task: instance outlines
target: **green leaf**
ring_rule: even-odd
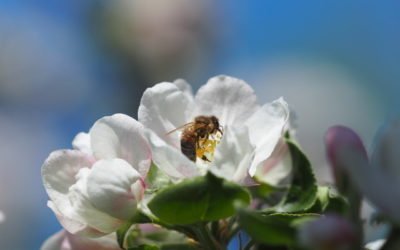
[[[141,246],[131,247],[126,250],[159,250],[161,249],[157,246],[151,245],[139,245]]]
[[[194,246],[195,245],[183,244],[166,244],[161,246],[161,250],[195,250],[199,248]]]
[[[290,245],[294,244],[295,240],[296,233],[295,229],[290,226],[286,219],[279,216],[273,216],[250,211],[243,210],[239,212],[239,218],[238,220],[240,225],[250,236],[254,241],[270,245]]]
[[[271,202],[269,200],[271,197],[274,198],[273,196],[277,194],[282,193],[288,190],[288,188],[286,187],[280,187],[269,185],[271,184],[263,183],[262,181],[258,181],[259,184],[257,185],[252,186],[248,187],[248,188],[253,196],[253,197],[257,197],[263,199],[267,202]],[[277,202],[278,201],[275,201],[275,205]]]
[[[319,217],[319,215],[306,213],[302,214],[277,213],[273,214],[268,214],[263,212],[247,210],[243,209],[239,211],[238,223],[250,236],[256,242],[272,246],[292,246],[296,244],[297,236],[296,227],[304,221],[308,221],[315,218]]]
[[[319,186],[318,189],[317,195],[317,199],[314,205],[309,210],[310,212],[321,213],[331,212],[340,214],[344,214],[348,209],[349,205],[346,199],[339,194],[334,188],[325,186]]]
[[[125,243],[129,248],[143,245],[147,245],[162,246],[165,244],[185,244],[189,243],[188,238],[184,235],[176,231],[158,227],[153,228],[149,227],[147,229],[136,225],[131,228],[125,239]]]
[[[151,221],[145,214],[140,211],[138,211],[132,218],[121,226],[116,232],[117,237],[117,241],[119,245],[122,249],[125,249],[125,240],[128,233],[133,224],[140,223],[150,223]]]
[[[235,203],[249,204],[251,199],[250,195],[246,189],[236,184],[217,177],[210,173],[206,175],[186,180],[166,188],[157,193],[153,199],[149,202],[148,206],[154,215],[158,217],[161,221],[171,224],[178,224],[182,225],[205,221],[212,221],[232,216],[235,212]]]
[[[169,177],[163,172],[153,163],[152,164],[146,177],[145,181],[147,186],[146,189],[146,193],[153,193],[162,188],[168,186],[172,183]]]
[[[125,223],[116,231],[117,239],[117,241],[119,245],[120,248],[125,249],[124,246],[125,239],[126,235],[132,224],[133,223],[129,221]]]
[[[287,142],[290,152],[292,160],[293,168],[293,177],[290,188],[285,196],[281,202],[278,206],[277,210],[281,212],[300,212],[305,211],[313,206],[316,200],[317,196],[317,186],[315,177],[313,173],[311,165],[309,161],[305,155],[293,141],[287,140]]]

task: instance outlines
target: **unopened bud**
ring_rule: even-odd
[[[366,159],[368,158],[367,153],[363,144],[359,136],[354,131],[349,128],[342,126],[335,126],[330,128],[329,128],[325,136],[325,142],[328,160],[331,166],[336,185],[341,192],[345,192],[349,187],[349,181],[347,173],[345,168],[343,165],[343,152],[346,151],[360,155]]]
[[[348,221],[343,218],[336,215],[328,215],[313,221],[307,222],[300,227],[299,232],[299,240],[302,245],[308,249],[319,250],[350,250],[352,244],[356,239],[356,233],[352,224]]]

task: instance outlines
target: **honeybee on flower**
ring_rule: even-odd
[[[174,180],[178,180],[202,174],[209,171],[221,177],[244,185],[252,183],[254,178],[272,185],[277,185],[288,176],[291,170],[291,164],[280,164],[284,161],[290,161],[287,156],[287,148],[282,139],[289,126],[289,111],[288,104],[281,98],[263,105],[258,104],[256,95],[251,87],[242,80],[227,76],[218,76],[212,78],[193,95],[190,85],[183,80],[177,80],[171,83],[167,82],[162,82],[146,90],[142,97],[138,113],[138,121],[151,131],[146,133],[153,152],[153,162],[162,170]],[[212,122],[198,127],[191,126],[201,117],[214,118],[218,124]],[[169,133],[189,123],[182,133]],[[195,149],[193,146],[195,141],[198,145]],[[196,137],[193,131],[198,132]]]

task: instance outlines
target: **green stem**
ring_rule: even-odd
[[[362,249],[363,236],[363,232],[362,221],[360,217],[360,213],[362,201],[362,198],[356,189],[352,187],[350,189],[348,197],[351,203],[350,204],[350,209],[348,215],[348,219],[354,223],[357,237],[353,244],[352,243],[351,249]]]
[[[202,223],[199,223],[192,227],[196,233],[197,239],[200,243],[204,249],[211,250],[221,250],[222,248],[215,240],[208,229],[206,224]]]
[[[211,232],[213,236],[214,234],[214,236],[216,240],[220,240],[219,227],[219,221],[213,221],[211,224]]]

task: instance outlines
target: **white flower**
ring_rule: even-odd
[[[383,213],[396,222],[400,224],[400,161],[399,157],[400,153],[400,121],[393,121],[384,128],[378,136],[372,155],[371,160],[369,161],[365,150],[361,140],[355,132],[348,128],[344,127],[333,127],[327,132],[326,141],[328,154],[333,167],[339,171],[343,171],[348,174],[351,179],[365,197]]]
[[[178,80],[172,83],[164,82],[147,89],[142,96],[137,119],[146,127],[156,133],[148,132],[148,136],[152,147],[154,163],[172,178],[177,179],[198,175],[204,173],[204,162],[200,160],[195,163],[189,160],[180,150],[180,133],[172,133],[167,135],[168,132],[193,121],[196,116],[203,115],[215,115],[223,127],[223,136],[214,153],[214,159],[205,167],[215,174],[240,183],[245,184],[254,176],[275,186],[290,173],[290,164],[278,164],[281,157],[287,150],[281,142],[283,134],[288,126],[289,111],[287,103],[282,98],[261,106],[257,102],[257,98],[252,88],[242,80],[226,76],[219,76],[210,79],[207,84],[201,87],[194,97],[190,87],[184,80]]]
[[[89,238],[77,235],[71,234],[64,230],[61,230],[47,239],[41,247],[41,250],[88,250],[92,249],[101,250],[117,250],[122,249],[118,245],[117,240],[115,234],[111,234],[98,238]]]
[[[74,234],[80,233],[85,235],[96,236],[104,235],[115,231],[122,223],[130,218],[136,210],[137,204],[142,198],[144,190],[144,180],[151,163],[151,151],[143,132],[143,126],[134,119],[122,114],[118,114],[102,118],[95,123],[88,134],[81,133],[73,141],[74,150],[61,150],[51,153],[42,167],[42,176],[44,185],[50,199],[47,205],[53,210],[60,222],[67,231]]]

